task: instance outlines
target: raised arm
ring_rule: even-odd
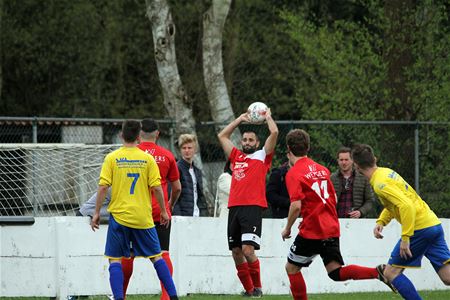
[[[275,148],[278,135],[278,128],[275,122],[272,118],[270,108],[266,113],[266,120],[268,128],[270,132],[270,134],[266,140],[265,143],[264,147],[266,154],[270,154],[273,152]]]
[[[244,121],[249,122],[248,113],[243,113],[237,118],[229,124],[218,134],[218,138],[225,153],[227,158],[229,157],[234,146],[230,138],[234,130],[238,127],[240,123]]]

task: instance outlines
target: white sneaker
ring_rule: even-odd
[[[114,296],[112,295],[107,295],[107,297],[106,295],[107,299],[112,300],[114,300]]]

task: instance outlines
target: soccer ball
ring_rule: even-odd
[[[254,102],[248,107],[248,111],[249,118],[251,123],[260,123],[264,122],[265,118],[265,115],[268,109],[267,105],[261,102]]]

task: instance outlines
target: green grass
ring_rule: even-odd
[[[335,294],[314,294],[308,295],[308,300],[374,300],[395,299],[399,300],[402,299],[400,296],[391,292],[377,292],[373,293],[357,293]],[[180,300],[198,300],[237,299],[244,299],[243,297],[236,295],[204,295],[196,294],[194,295],[189,295],[185,297],[180,297]],[[450,288],[449,290],[431,291],[421,291],[419,292],[423,299],[432,300],[437,300],[450,299]],[[159,300],[159,295],[131,295],[126,298],[129,300]],[[49,300],[49,298],[43,297],[0,297],[0,300]],[[286,300],[293,299],[288,295],[281,296],[264,295],[263,300]],[[90,296],[87,300],[107,300],[106,296]]]

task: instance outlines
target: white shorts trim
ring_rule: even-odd
[[[261,240],[259,236],[253,233],[244,233],[243,235],[242,233],[241,240],[242,242],[246,241],[250,241],[256,243],[258,245],[260,245]]]
[[[316,254],[312,256],[308,257],[297,255],[290,251],[289,250],[288,257],[289,259],[297,263],[302,264],[308,264],[312,262],[317,255],[318,254]]]

